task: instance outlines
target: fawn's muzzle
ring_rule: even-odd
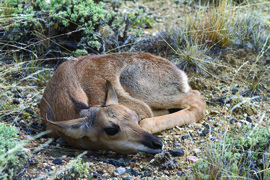
[[[141,143],[147,147],[153,149],[158,150],[156,149],[160,149],[161,151],[162,147],[162,140],[149,133],[146,133],[144,136],[143,141]]]

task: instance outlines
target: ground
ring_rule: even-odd
[[[207,104],[206,116],[199,122],[165,131],[155,135],[163,140],[164,148],[162,153],[155,155],[151,155],[143,153],[139,153],[135,155],[125,155],[100,151],[96,152],[88,151],[82,158],[83,162],[88,162],[89,167],[88,171],[93,178],[140,179],[154,179],[158,177],[166,177],[177,178],[184,177],[192,171],[192,164],[204,158],[211,142],[218,142],[220,137],[228,130],[232,128],[240,129],[245,125],[261,128],[266,127],[268,128],[270,124],[270,99],[269,52],[261,57],[259,61],[256,61],[260,54],[260,50],[247,46],[241,47],[231,47],[223,49],[219,51],[213,51],[208,54],[213,60],[211,64],[205,64],[208,73],[200,74],[193,72],[187,72],[189,77],[190,84],[193,89],[199,90],[206,100]],[[55,172],[75,172],[70,166],[69,162],[85,151],[73,148],[60,140],[54,141],[47,143],[50,139],[42,137],[31,141],[24,146],[25,151],[29,157],[29,163],[25,170],[24,177],[30,179],[42,176],[47,177],[49,174],[52,178]],[[38,105],[44,88],[39,88],[35,93],[26,88],[33,84],[24,84],[25,88],[13,88],[6,92],[6,96],[1,96],[1,102],[9,102],[20,107],[17,111],[22,113],[22,116],[15,117],[17,122],[16,124],[20,133],[19,140],[25,140],[32,134],[41,132],[42,125],[40,121]],[[145,11],[156,20],[152,25],[154,27],[144,30],[143,34],[152,36],[163,30],[166,26],[166,22],[178,26],[177,17],[184,13],[188,13],[194,11],[194,4],[187,9],[181,8],[176,1],[160,1],[154,2],[145,0],[137,2],[128,1],[119,6],[119,11],[124,11],[130,8],[139,7]],[[260,79],[257,91],[251,93],[252,79],[253,75]],[[14,79],[21,79],[21,74],[12,72],[7,79],[11,85]],[[171,55],[160,52],[155,54],[172,60]],[[10,116],[10,119],[5,119],[5,123],[9,124],[14,121],[14,116]],[[169,150],[177,151],[179,154],[176,155]],[[59,177],[67,178],[64,173]],[[263,76],[259,76],[259,72],[263,72]],[[9,64],[3,65],[8,68]],[[240,103],[239,107],[234,106]]]

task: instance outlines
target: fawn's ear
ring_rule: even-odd
[[[66,136],[71,137],[77,139],[79,139],[86,135],[87,132],[92,125],[92,123],[89,119],[88,117],[82,117],[84,118],[80,118],[66,121],[55,122],[47,120],[50,125],[56,130],[60,132],[65,134]]]
[[[108,81],[106,81],[106,88],[107,92],[106,96],[105,105],[116,104],[118,104],[118,100],[117,95],[110,82]]]

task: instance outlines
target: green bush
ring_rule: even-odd
[[[8,39],[12,41],[24,42],[28,42],[32,41],[37,47],[41,45],[47,48],[57,45],[62,47],[64,49],[76,49],[77,43],[78,41],[78,46],[89,46],[98,50],[101,47],[98,40],[98,36],[93,32],[97,32],[102,25],[108,23],[114,13],[103,10],[103,3],[95,4],[92,0],[84,1],[73,0],[68,1],[56,0],[51,0],[49,4],[42,0],[37,0],[32,3],[21,0],[8,0],[10,5],[14,7],[13,19],[14,23],[5,29]],[[61,38],[56,40],[57,35],[63,36],[65,33],[69,39],[73,39],[73,43],[64,43],[65,40]]]
[[[93,0],[86,0],[82,1],[76,0],[51,0],[49,4],[42,0],[36,0],[32,2],[26,2],[22,0],[5,0],[5,4],[9,4],[12,10],[9,9],[11,19],[3,24],[4,29],[0,29],[3,35],[0,39],[7,44],[2,48],[8,50],[11,48],[20,52],[25,52],[29,54],[35,59],[39,57],[48,57],[78,55],[78,51],[75,53],[76,50],[83,51],[96,54],[105,52],[106,47],[112,49],[116,49],[120,46],[125,46],[131,41],[130,34],[138,34],[138,29],[147,27],[151,27],[152,19],[141,16],[141,11],[137,10],[123,14],[118,14],[112,11],[103,9],[103,3],[96,4]],[[8,16],[6,11],[0,12],[2,17]],[[108,33],[104,33],[105,29],[109,29]]]
[[[25,158],[24,152],[20,142],[18,142],[20,141],[13,139],[17,137],[18,132],[15,126],[7,126],[4,124],[0,123],[0,179],[10,179],[15,178],[16,173],[20,170],[20,166],[21,162],[24,162]]]
[[[269,155],[268,155],[270,151],[269,147],[270,143],[270,128],[254,129],[250,127],[246,127],[236,132],[226,135],[223,139],[216,143],[211,143],[209,148],[205,155],[207,157],[193,165],[194,172],[197,179],[230,179],[230,177],[240,178],[240,179],[244,178],[267,179],[270,177],[269,165]],[[238,136],[234,134],[238,132]]]

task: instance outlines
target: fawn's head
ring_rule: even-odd
[[[108,90],[105,105],[101,106],[99,105],[90,107],[87,109],[82,109],[80,112],[80,118],[66,121],[54,122],[49,121],[50,124],[61,134],[70,138],[78,140],[81,143],[80,146],[86,149],[92,149],[109,150],[121,153],[129,154],[130,153],[135,153],[139,151],[143,151],[151,153],[157,153],[161,150],[162,146],[161,140],[157,138],[153,135],[147,132],[140,127],[138,123],[139,119],[138,115],[130,109],[122,105],[118,104],[117,96],[114,90],[111,85],[107,83]]]

